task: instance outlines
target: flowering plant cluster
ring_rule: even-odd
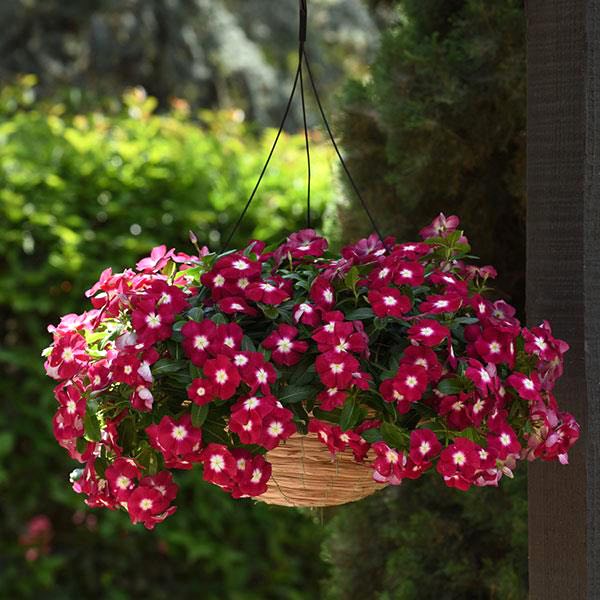
[[[394,485],[431,471],[439,474],[448,485],[465,491],[472,486],[496,485],[504,475],[510,476],[519,459],[567,460],[567,452],[580,433],[574,416],[560,410],[552,393],[568,344],[554,338],[547,322],[531,329],[521,326],[510,304],[486,298],[495,269],[468,264],[470,248],[456,217],[440,216],[420,233],[423,241],[405,244],[372,236],[331,255],[326,240],[311,230],[301,230],[273,249],[255,240],[244,249],[218,255],[196,245],[196,255],[186,255],[160,245],[134,268],[115,275],[109,268],[86,294],[94,307],[81,315],[68,314],[51,330],[54,342],[45,352],[47,374],[59,382],[54,391],[59,406],[53,421],[55,438],[83,467],[72,474],[73,485],[91,507],[124,508],[133,522],[151,528],[174,512],[177,489],[172,472],[201,465],[203,477],[237,498],[264,494],[272,472],[267,453],[295,433],[315,432],[332,453],[351,452],[357,462],[368,458],[375,480]]]

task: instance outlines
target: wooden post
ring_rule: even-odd
[[[572,600],[600,598],[600,463],[599,458],[600,424],[600,168],[600,2],[596,0],[527,0],[526,5],[528,24],[528,117],[527,322],[531,325],[545,318],[551,321],[555,334],[572,345],[566,357],[565,374],[555,389],[561,406],[573,413],[582,425],[581,439],[570,454],[570,465],[536,463],[529,467],[529,512],[530,596],[532,600]]]

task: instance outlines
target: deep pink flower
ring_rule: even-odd
[[[62,380],[71,378],[84,368],[89,358],[86,353],[86,342],[82,335],[76,332],[68,332],[55,339],[53,348],[47,362],[46,372],[53,378]]]
[[[138,343],[148,346],[170,337],[172,332],[172,325],[174,318],[173,313],[169,310],[157,306],[155,297],[137,300],[135,307],[131,315],[131,321],[136,334]]]
[[[277,380],[277,374],[273,366],[270,362],[266,361],[262,353],[258,352],[248,352],[249,362],[240,368],[241,377],[245,384],[249,387],[251,392],[253,393],[260,389],[263,394],[268,394],[270,390],[270,386]]]
[[[209,379],[197,378],[192,381],[192,382],[187,391],[188,398],[196,404],[201,406],[210,403],[215,397],[215,393],[212,385]]]
[[[460,221],[458,217],[454,215],[447,217],[441,212],[432,222],[430,225],[420,230],[419,234],[423,239],[427,239],[437,237],[445,237],[450,233],[456,230],[459,225]]]
[[[114,382],[118,382],[125,383],[133,387],[136,387],[141,378],[138,371],[142,364],[142,363],[135,353],[125,351],[118,354],[118,356],[112,361],[111,366],[112,378]]]
[[[394,268],[394,276],[393,280],[396,285],[408,285],[413,287],[421,285],[424,280],[424,268],[419,262],[399,261]]]
[[[131,406],[135,409],[144,412],[148,412],[152,410],[154,399],[150,388],[143,384],[138,384],[135,388],[130,397]]]
[[[408,335],[411,340],[422,344],[429,347],[433,347],[439,345],[445,338],[449,336],[450,332],[448,328],[441,325],[438,321],[431,319],[420,319],[419,321],[408,329]]]
[[[495,364],[490,363],[486,366],[474,359],[468,359],[468,366],[465,371],[465,376],[469,378],[483,395],[487,395],[488,391],[493,391],[497,385]]]
[[[298,332],[297,328],[286,324],[282,324],[266,338],[265,338],[261,344],[265,349],[271,350],[271,358],[275,363],[290,366],[298,363],[308,348],[308,342],[297,340]]]
[[[174,249],[167,250],[165,245],[161,245],[152,249],[150,256],[139,261],[136,265],[137,270],[146,273],[157,273],[165,267],[174,254]]]
[[[293,310],[293,315],[294,319],[297,323],[301,323],[313,327],[319,324],[321,320],[320,313],[315,309],[317,308],[309,303],[304,302],[295,306]]]
[[[146,432],[151,445],[163,454],[165,461],[165,465],[169,468],[180,468],[187,469],[192,468],[192,463],[201,461],[200,451],[202,438],[201,430],[192,426],[190,413],[186,413],[177,421],[168,415],[164,416],[158,424],[154,424],[146,428]]]
[[[141,472],[134,460],[130,458],[120,457],[115,460],[105,471],[105,476],[110,488],[110,490],[115,499],[120,502],[126,501],[129,496],[137,484],[137,480],[141,477]]]
[[[340,407],[345,403],[347,396],[347,392],[334,387],[335,388],[328,388],[324,390],[317,395],[317,400],[321,409],[326,411],[330,411]]]
[[[280,264],[288,255],[295,259],[303,258],[304,256],[321,257],[327,249],[328,245],[327,241],[323,238],[318,236],[314,230],[310,229],[306,229],[294,233],[289,236],[284,244],[279,247],[274,253],[275,260]]]
[[[223,487],[229,488],[233,482],[236,475],[236,460],[227,447],[221,444],[210,443],[202,452],[203,472],[203,478],[207,481]]]
[[[427,296],[426,300],[419,305],[419,311],[423,313],[433,314],[450,313],[456,312],[460,307],[462,303],[462,299],[461,296],[455,293],[450,292],[442,295],[433,295]]]
[[[226,314],[245,314],[251,316],[255,316],[258,314],[257,310],[248,305],[245,299],[239,296],[229,296],[219,300],[218,305],[221,311]]]
[[[521,445],[513,429],[506,422],[501,425],[495,427],[487,436],[488,448],[494,451],[500,460],[504,460],[510,455],[518,455],[521,450]]]
[[[407,458],[405,454],[391,448],[384,442],[377,442],[371,445],[376,454],[376,457],[372,464],[374,471],[374,480],[381,482],[385,482],[394,485],[398,485],[402,482],[403,476],[403,468],[406,466]]]
[[[439,460],[437,464],[437,470],[443,477],[446,485],[465,491],[470,488],[474,481],[477,472],[480,467],[480,458],[479,454],[480,446],[468,439],[459,437],[454,439],[454,443],[449,446],[441,452]]]
[[[242,454],[239,450],[233,450],[232,453],[236,460],[236,467],[238,472],[236,478],[236,485],[232,492],[232,497],[236,498],[247,497],[256,497],[266,492],[268,482],[271,476],[272,468],[271,464],[261,455],[252,456],[245,453]]]
[[[372,234],[367,238],[363,238],[354,244],[343,247],[341,254],[344,258],[354,264],[362,264],[370,262],[384,255],[386,251],[385,246],[377,234]],[[385,243],[390,246],[393,242],[393,238],[386,238]]]
[[[315,362],[316,370],[321,380],[325,386],[330,388],[347,389],[352,381],[352,374],[359,369],[359,363],[354,357],[347,353],[332,352],[328,352],[318,356]]]
[[[214,347],[211,351],[215,354],[222,354],[227,356],[231,356],[241,348],[241,343],[243,336],[243,331],[237,323],[230,323],[218,325],[214,340]]]
[[[203,368],[204,374],[210,385],[214,394],[219,398],[224,400],[232,397],[235,393],[240,383],[241,379],[240,374],[229,357],[222,355],[217,355],[216,359],[211,359],[207,360]]]
[[[155,476],[144,478],[139,485],[129,496],[127,500],[127,509],[132,523],[142,522],[147,529],[153,529],[156,524],[162,522],[176,511],[176,506],[169,507],[170,502],[174,499],[177,491],[177,486],[172,482],[170,473],[166,472],[162,472]]]
[[[330,310],[335,304],[335,293],[333,288],[329,281],[320,275],[313,282],[310,289],[309,296],[316,306],[320,307],[326,310]]]
[[[228,424],[230,431],[237,434],[242,444],[257,444],[261,441],[263,433],[262,425],[263,417],[258,410],[242,410],[232,411]]]
[[[290,295],[286,290],[273,284],[268,282],[261,281],[259,282],[254,282],[249,284],[245,290],[245,294],[246,298],[255,302],[261,302],[265,304],[276,306],[289,299]]]
[[[507,379],[506,383],[513,388],[521,398],[532,401],[536,401],[541,399],[540,391],[541,387],[539,378],[536,373],[532,373],[528,376],[522,373],[512,373]]]
[[[296,426],[293,421],[293,413],[289,410],[282,407],[276,407],[267,415],[263,418],[262,427],[262,436],[260,441],[260,445],[269,450],[274,448],[282,441],[288,438],[296,432]]]
[[[492,327],[486,327],[479,338],[475,342],[474,346],[478,354],[484,361],[496,364],[505,363],[511,366],[514,364],[514,345],[512,336],[502,332]]]
[[[362,354],[368,349],[368,339],[363,332],[357,331],[356,325],[351,322],[339,321],[326,321],[323,326],[316,329],[311,338],[316,341],[318,350],[322,353],[333,352],[350,352],[358,354]]]
[[[413,365],[422,367],[426,369],[429,380],[433,383],[438,381],[442,375],[442,367],[434,351],[426,346],[417,346],[409,345],[404,351],[400,363],[401,364]]]
[[[395,381],[395,388],[401,395],[403,400],[414,402],[421,399],[428,384],[428,379],[427,372],[423,366],[413,365],[401,364],[394,379]]]
[[[416,429],[411,432],[410,437],[410,446],[409,455],[411,459],[415,464],[420,465],[431,462],[441,451],[441,445],[434,432],[429,429]]]
[[[198,323],[193,321],[188,322],[182,327],[181,332],[184,338],[182,344],[184,351],[194,365],[201,367],[204,365],[209,356],[215,350],[215,340],[217,328],[216,324],[208,318]]]
[[[381,287],[383,288],[370,290],[368,294],[368,300],[376,317],[385,317],[389,316],[397,318],[401,318],[403,314],[409,311],[411,307],[411,302],[409,298],[403,294],[398,289],[387,287]]]

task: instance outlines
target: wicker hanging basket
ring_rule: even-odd
[[[339,452],[333,457],[326,446],[320,441],[315,433],[309,433],[305,435],[294,434],[283,444],[267,453],[266,458],[272,465],[272,473],[267,492],[255,498],[268,504],[292,507],[321,507],[339,505],[359,500],[372,494],[385,486],[374,481],[370,464],[372,460],[371,452],[362,464],[355,462],[351,451]]]

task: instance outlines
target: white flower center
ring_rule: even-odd
[[[220,473],[225,467],[225,461],[223,456],[219,454],[215,454],[210,457],[210,467],[214,472]]]
[[[277,343],[278,350],[283,353],[287,353],[291,352],[292,348],[292,343],[290,339],[288,338],[281,338]]]
[[[180,425],[173,427],[171,434],[174,439],[178,441],[181,441],[186,438],[188,434],[187,430],[184,426]]]
[[[243,290],[244,289],[249,285],[249,281],[248,279],[244,277],[245,278],[240,278],[237,283],[237,286],[241,289]]]
[[[330,365],[330,369],[332,373],[337,374],[342,373],[344,370],[344,364],[342,363],[333,363],[331,364]]]
[[[74,360],[74,353],[72,348],[70,347],[65,347],[63,351],[61,356],[63,361],[66,362],[70,362]]]
[[[141,510],[146,511],[151,510],[153,505],[153,501],[149,498],[144,498],[140,501],[139,506]]]
[[[431,446],[429,442],[426,441],[422,441],[419,447],[419,452],[424,456],[431,450]]]
[[[526,378],[523,380],[523,384],[525,388],[529,390],[533,390],[535,386],[534,385],[533,381],[530,379]]]
[[[117,478],[116,482],[116,486],[122,490],[126,490],[130,484],[131,480],[127,477],[123,475],[121,475]]]
[[[215,287],[219,287],[223,286],[225,282],[225,278],[220,274],[219,274],[214,277],[213,283]]]
[[[260,369],[256,371],[256,378],[258,382],[262,384],[267,382],[268,380],[268,376],[266,371],[262,368],[260,368]]]
[[[239,367],[246,365],[249,361],[248,357],[242,354],[237,354],[234,358],[234,364],[237,366],[241,366]]]
[[[323,296],[326,302],[329,303],[333,302],[333,293],[330,289],[326,289],[323,293]]]
[[[256,483],[255,484],[259,483],[262,477],[262,471],[258,468],[257,468],[253,470],[253,473],[251,479],[252,483]]]
[[[406,279],[410,279],[413,275],[413,273],[410,269],[404,268],[400,273],[401,277]]]
[[[239,270],[246,270],[249,266],[247,262],[240,259],[235,261],[232,266],[236,269]]]
[[[500,353],[501,350],[501,346],[499,342],[495,341],[494,341],[489,344],[489,348],[491,353],[496,354]]]
[[[510,445],[511,441],[510,435],[507,433],[502,433],[499,438],[502,445],[506,447]]]
[[[145,320],[149,328],[153,329],[156,328],[160,327],[161,323],[161,317],[158,315],[154,313],[150,313],[146,316]]]
[[[268,428],[268,434],[272,436],[272,437],[276,437],[282,434],[284,430],[282,423],[277,421],[273,421]]]
[[[203,350],[207,348],[209,344],[209,341],[205,335],[199,335],[194,337],[194,348],[198,349],[199,350]]]
[[[67,406],[67,412],[70,414],[74,414],[76,410],[76,404],[73,400],[69,400],[67,403],[66,408]]]
[[[465,454],[461,451],[457,451],[452,455],[453,461],[457,466],[461,466],[465,464],[466,462],[466,458]]]
[[[420,331],[421,335],[427,337],[431,336],[434,332],[433,328],[429,327],[422,327]]]
[[[229,347],[232,348],[233,348],[235,344],[234,339],[230,336],[229,336],[224,339],[224,344]]]
[[[397,300],[392,296],[384,296],[383,299],[384,304],[389,307],[395,306],[397,304]]]
[[[391,449],[386,452],[385,456],[388,463],[390,463],[394,464],[398,462],[398,453]]]
[[[251,410],[256,408],[259,406],[260,402],[258,398],[256,397],[251,397],[244,401],[244,406],[247,410]]]
[[[219,384],[223,384],[227,382],[228,380],[228,376],[225,370],[224,369],[220,369],[216,371],[215,376],[216,382]]]
[[[413,388],[418,384],[418,381],[416,377],[414,376],[408,376],[405,380],[405,382],[408,387]]]
[[[434,307],[438,308],[446,308],[449,304],[450,303],[446,300],[439,300],[434,303]]]

